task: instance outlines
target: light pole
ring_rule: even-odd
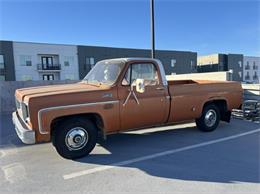
[[[151,52],[151,58],[155,58],[155,39],[154,24],[154,0],[150,0],[150,11],[151,27],[151,47],[152,45]]]

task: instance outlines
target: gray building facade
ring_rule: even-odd
[[[10,81],[14,81],[15,79],[15,71],[14,60],[13,49],[13,45],[11,41],[0,41],[0,80]]]
[[[152,52],[148,49],[115,48],[111,47],[86,46],[82,45],[68,45],[44,43],[21,42],[13,41],[0,41],[0,80],[12,81],[19,80],[40,80],[45,77],[40,77],[37,73],[39,72],[45,75],[48,73],[50,80],[79,79],[83,79],[95,64],[98,61],[106,59],[130,57],[145,57],[149,58]],[[156,58],[162,61],[165,71],[167,75],[174,74],[197,73],[197,52],[182,51],[156,50]],[[59,64],[58,70],[54,67],[55,63]],[[39,70],[39,65],[46,68],[43,70]],[[46,62],[49,68],[48,70],[45,66]],[[58,74],[64,76],[54,76]],[[70,77],[72,74],[77,76]],[[42,61],[44,57],[45,61]],[[46,59],[48,59],[48,64],[46,60]]]
[[[236,81],[242,81],[243,79],[243,55],[241,54],[213,54],[211,55],[203,56],[199,56],[197,60],[197,70],[199,73],[208,72],[227,71],[232,71],[232,79]]]
[[[151,51],[144,49],[138,49],[116,48],[107,47],[85,46],[78,46],[79,75],[80,79],[84,78],[86,74],[90,71],[93,65],[97,62],[101,60],[114,58],[135,57],[151,57]],[[162,61],[165,69],[166,74],[179,74],[192,73],[197,72],[196,66],[197,64],[197,52],[181,51],[176,51],[156,50],[156,58]]]
[[[236,81],[243,81],[243,55],[241,54],[228,54],[227,58],[228,64],[228,68],[230,71],[231,69],[233,73],[232,75],[232,79]]]

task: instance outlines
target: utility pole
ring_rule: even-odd
[[[155,58],[155,39],[154,24],[154,0],[150,0],[150,11],[151,27],[151,47],[152,45],[151,52],[151,58]]]

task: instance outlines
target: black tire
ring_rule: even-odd
[[[209,132],[213,131],[218,127],[220,120],[220,112],[218,107],[214,104],[207,104],[203,109],[202,114],[200,118],[196,119],[196,122],[197,128],[204,132]],[[212,116],[216,118],[215,119],[211,118],[213,119],[211,120],[207,118],[213,117]]]
[[[72,118],[70,119],[61,121],[55,128],[54,131],[52,138],[52,142],[58,153],[63,157],[67,159],[76,159],[87,155],[92,151],[96,144],[97,140],[97,129],[95,125],[89,120],[88,119],[76,118]],[[76,139],[80,139],[82,145],[78,148],[72,147],[71,142],[73,140],[73,144],[77,144]],[[71,135],[73,132],[75,135],[73,138]],[[83,135],[85,136],[80,136],[79,132]],[[81,140],[85,140],[84,142]]]

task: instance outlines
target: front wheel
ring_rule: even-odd
[[[87,155],[92,151],[96,144],[97,140],[97,130],[94,124],[90,121],[86,119],[77,118],[73,118],[62,122],[56,127],[54,131],[54,135],[52,139],[53,144],[55,147],[57,152],[63,157],[67,159],[74,159],[82,157]]]
[[[205,106],[203,110],[202,114],[200,118],[196,119],[196,124],[197,126],[201,131],[208,132],[214,131],[217,127],[219,123],[220,119],[220,112],[217,106],[213,104],[208,104],[210,105]]]

